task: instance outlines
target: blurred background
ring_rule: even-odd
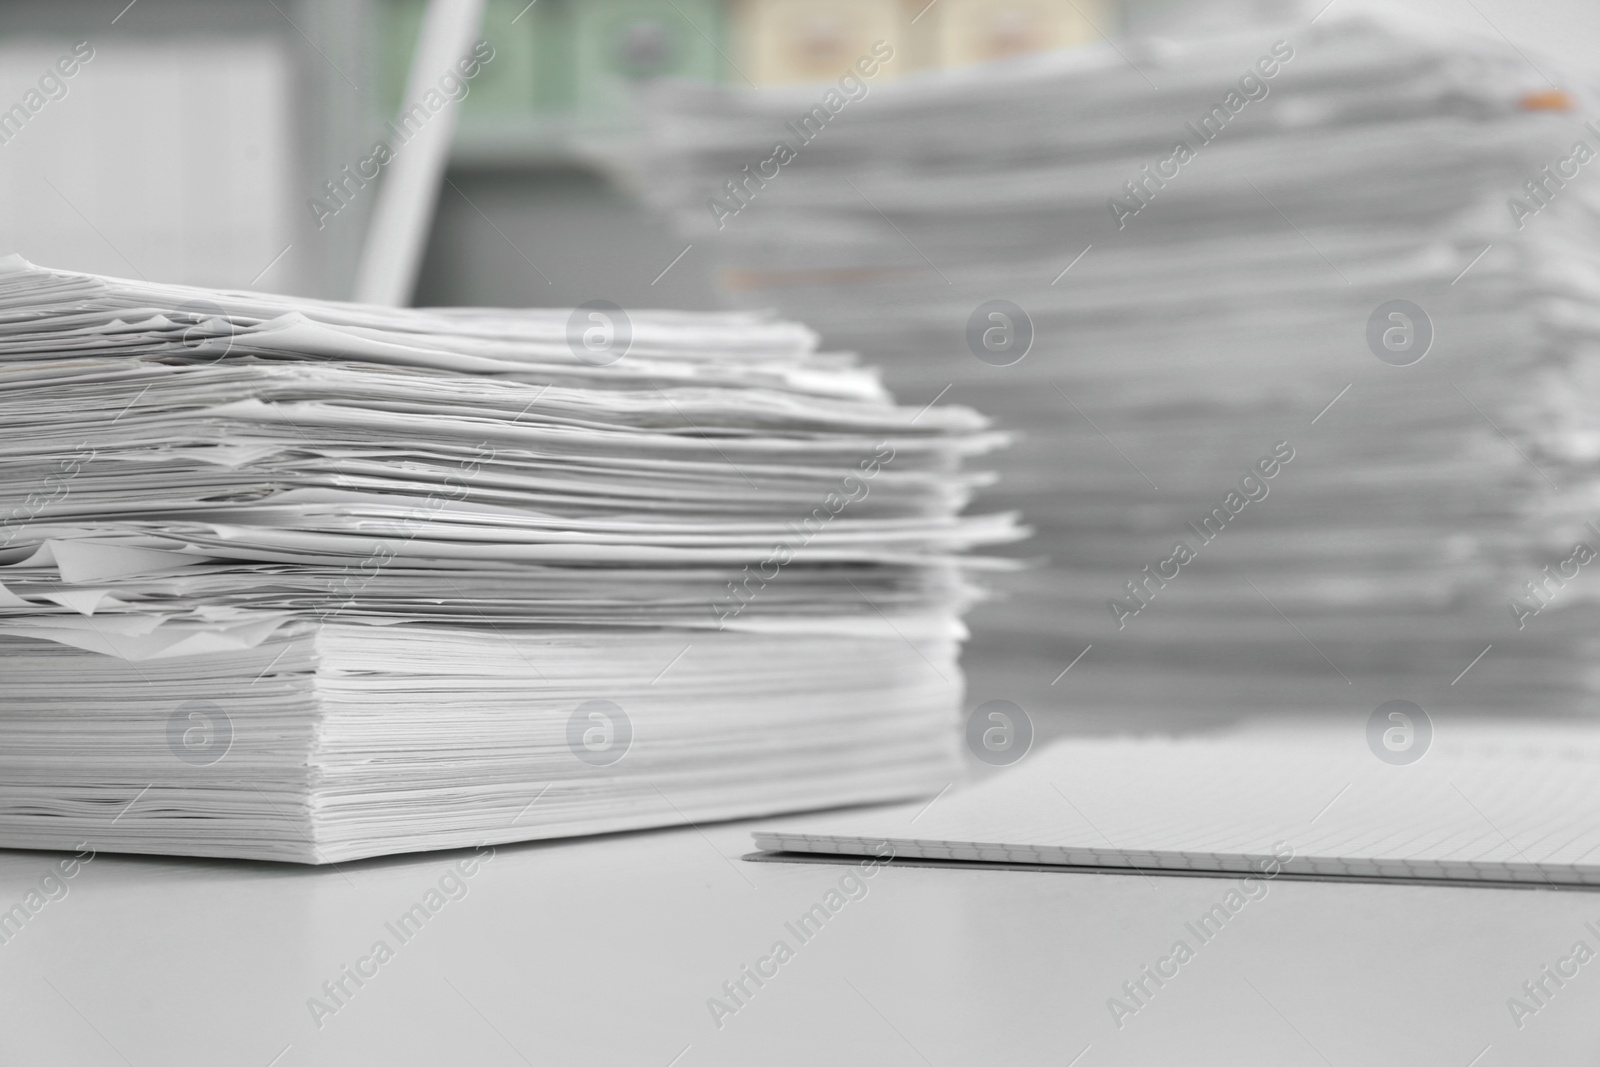
[[[1090,114],[1130,106],[1152,120],[1151,146],[1202,111],[1273,39],[1247,39],[1250,25],[1310,27],[1331,5],[1143,0],[487,0],[482,36],[494,49],[463,101],[413,303],[420,305],[570,306],[600,298],[628,307],[772,307],[884,367],[902,403],[967,402],[1023,436],[980,508],[1017,508],[1040,534],[1018,553],[1033,565],[974,615],[967,707],[995,697],[1015,700],[1041,720],[1041,734],[1141,722],[1205,724],[1272,709],[1359,711],[1400,696],[1441,711],[1525,707],[1569,714],[1594,704],[1588,622],[1550,623],[1518,659],[1506,601],[1511,578],[1562,557],[1581,507],[1530,532],[1526,518],[1554,506],[1538,494],[1581,478],[1533,438],[1541,417],[1512,408],[1489,359],[1520,342],[1471,316],[1514,294],[1533,260],[1483,259],[1483,291],[1448,281],[1483,245],[1509,247],[1499,231],[1462,229],[1468,203],[1494,207],[1569,140],[1583,107],[1569,101],[1522,123],[1548,141],[1456,159],[1379,158],[1335,190],[1355,201],[1412,197],[1417,249],[1449,243],[1449,255],[1411,275],[1357,272],[1348,215],[1324,214],[1330,186],[1301,186],[1247,157],[1225,197],[1195,178],[1116,253],[1197,284],[1216,272],[1204,260],[1180,270],[1161,233],[1190,249],[1186,219],[1216,219],[1228,197],[1261,195],[1273,208],[1265,277],[1335,267],[1300,293],[1311,310],[1288,322],[1234,303],[1225,314],[1123,306],[1111,333],[1043,273],[1004,275],[1048,229],[1054,272],[1098,236],[1075,235],[1045,197],[1029,204],[1036,215],[966,275],[959,260],[986,242],[982,231],[943,237],[933,224],[965,207],[904,209],[887,175],[916,155],[883,123],[884,154],[807,152],[812,176],[855,175],[876,217],[844,222],[848,250],[829,260],[827,220],[797,167],[727,242],[685,223],[717,189],[685,183],[698,164],[730,178],[771,146],[765,134],[719,163],[683,84],[764,92],[798,115],[880,40],[895,49],[871,87],[914,80],[931,99],[945,79],[967,100],[994,99],[1021,66],[1081,52],[1085,70],[1117,70],[1112,100],[1036,99],[1037,112],[997,102],[1010,124],[995,166],[1026,165],[1033,121],[1044,152],[1094,140]],[[24,97],[54,61],[82,41],[93,51],[64,90],[0,143],[0,248],[49,266],[164,281],[349,299],[374,198],[349,180],[398,114],[425,5],[419,0],[10,0],[0,7],[0,109]],[[1385,299],[1436,291],[1439,336],[1478,336],[1477,353],[1446,376],[1436,356],[1400,391],[1368,404],[1356,387],[1339,444],[1305,450],[1268,518],[1207,552],[1211,578],[1187,579],[1131,634],[1111,625],[1110,599],[1280,439],[1306,440],[1317,407],[1382,370],[1360,342],[1368,311]],[[1587,72],[1600,34],[1600,7],[1582,0],[1395,0],[1390,9],[1470,32],[1545,78],[1541,64]],[[1008,297],[1036,310],[1037,350],[1009,379],[971,358],[961,338],[967,315],[985,297]],[[1208,405],[1189,412],[1132,402],[1149,373],[1214,358],[1221,339],[1264,346],[1227,371]],[[1247,37],[1193,63],[1194,89],[1159,87],[1133,61],[1221,26]],[[1274,128],[1258,107],[1244,120],[1278,161],[1294,154],[1270,140],[1321,121],[1279,96]],[[1304,98],[1348,89],[1362,51],[1322,67],[1302,36]],[[1104,197],[1155,149],[1133,145],[1078,197],[1104,230]],[[873,263],[872,287],[835,273],[819,286],[765,276],[767,267],[801,271]],[[1318,364],[1292,382],[1263,383],[1268,354],[1296,348]],[[893,272],[921,268],[913,249],[951,289],[896,289]],[[1426,185],[1481,165],[1481,187],[1438,199]],[[1121,345],[1136,354],[1111,372],[1082,369]],[[663,110],[649,103],[659,81],[678,85],[679,101]],[[1464,683],[1456,671],[1497,641],[1500,648]],[[1269,424],[1292,393],[1297,428]],[[1421,560],[1444,576],[1406,586]],[[1470,431],[1483,435],[1482,457],[1457,447]],[[1190,322],[1212,331],[1212,342],[1182,339]],[[1091,288],[1106,251],[1079,270]],[[1437,464],[1452,457],[1480,465],[1451,472]],[[1399,174],[1414,162],[1420,191]]]
[[[338,299],[349,297],[372,197],[359,198],[320,227],[307,204],[342,167],[361,160],[397,113],[423,9],[420,0],[10,0],[0,7],[0,101],[17,101],[55,57],[77,41],[89,41],[96,55],[68,84],[69,95],[0,151],[0,246],[51,266],[209,286],[245,286]],[[897,56],[873,81],[982,64],[1025,53],[1093,46],[1178,24],[1192,11],[1217,5],[1181,0],[705,0],[488,0],[482,33],[496,51],[467,96],[415,303],[571,306],[601,294],[624,304],[711,309],[725,302],[711,263],[688,257],[653,287],[650,280],[684,247],[665,220],[645,208],[627,160],[640,121],[633,102],[642,83],[665,76],[736,87],[831,81],[879,38],[894,43]],[[1395,0],[1392,6],[1483,31],[1503,30],[1517,42],[1587,68],[1600,35],[1600,7],[1580,0]]]

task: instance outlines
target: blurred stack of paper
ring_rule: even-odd
[[[1588,397],[1600,372],[1599,129],[1582,121],[1595,103],[1496,36],[1478,37],[1384,16],[1318,3],[1206,36],[1138,40],[872,87],[836,114],[820,89],[738,93],[674,85],[656,97],[658,137],[644,186],[719,263],[738,298],[806,319],[832,343],[881,353],[895,390],[974,403],[1024,436],[1004,460],[994,500],[1025,513],[1049,562],[1010,583],[1010,596],[976,611],[967,664],[975,695],[1090,713],[1175,710],[1196,719],[1285,706],[1359,708],[1404,695],[1432,708],[1571,708],[1590,698],[1588,637],[1571,616],[1588,576],[1560,587],[1540,575],[1584,541],[1600,552],[1596,474],[1600,426]],[[1507,597],[1558,609],[1520,618]]]
[[[820,807],[939,790],[955,768],[959,612],[972,597],[963,550],[1017,535],[1009,516],[959,516],[979,477],[962,462],[1002,442],[970,409],[900,408],[851,356],[819,353],[808,329],[760,315],[583,310],[395,310],[171,287],[44,270],[12,257],[0,261],[0,654],[0,845],[269,858],[309,862]]]

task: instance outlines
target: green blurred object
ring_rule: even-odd
[[[495,48],[494,57],[473,80],[463,104],[453,157],[459,162],[483,164],[561,163],[580,157],[579,143],[629,129],[632,120],[631,97],[638,83],[654,77],[680,77],[717,83],[723,78],[732,22],[729,0],[535,0],[488,0],[482,36]],[[397,113],[426,0],[386,0],[377,19],[380,121]]]
[[[587,0],[570,5],[574,69],[575,107],[582,114],[597,120],[625,120],[636,83],[654,77],[679,77],[716,83],[724,65],[719,51],[725,52],[728,20],[722,0]]]
[[[537,82],[541,32],[548,35],[536,14],[543,2],[526,7],[526,0],[487,0],[481,36],[494,47],[494,58],[471,80],[470,91],[462,105],[461,122],[529,115],[538,107],[548,106]],[[401,98],[427,0],[391,0],[384,6],[379,23],[380,44],[379,99],[385,119],[401,110]]]
[[[740,40],[749,48],[750,0],[487,0],[482,36],[495,48],[494,59],[481,70],[463,104],[451,157],[455,165],[498,167],[604,165],[636,123],[632,102],[639,83],[655,78],[676,78],[711,83],[747,84],[740,68],[763,81],[754,56],[739,54]],[[368,0],[375,7],[374,42],[378,65],[373,124],[389,120],[397,113],[426,0]],[[918,44],[910,24],[934,6],[922,0],[899,0],[900,24],[908,69],[941,65],[931,53],[917,60],[916,51],[932,47],[926,39]],[[1133,0],[1053,0],[1063,11],[1092,6],[1108,24],[1121,21]],[[970,0],[961,10],[996,15],[1016,7],[1014,0]],[[805,11],[806,0],[776,5],[786,12]],[[925,39],[941,16],[937,8],[924,23]],[[839,14],[838,1],[816,5],[817,12]],[[1139,0],[1148,8],[1188,0]]]

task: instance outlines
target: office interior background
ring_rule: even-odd
[[[370,195],[321,220],[308,202],[329,197],[323,184],[363,158],[397,113],[422,10],[419,0],[252,0],[134,5],[109,25],[104,4],[82,0],[17,0],[0,10],[0,100],[19,97],[65,42],[104,40],[107,46],[69,88],[74,103],[0,153],[0,245],[63,268],[219,287],[237,286],[338,299],[350,297]],[[489,0],[482,33],[496,51],[464,99],[446,189],[439,201],[416,305],[572,306],[603,293],[626,306],[712,308],[727,302],[722,282],[704,260],[689,259],[652,287],[653,275],[683,247],[665,220],[643,206],[631,154],[642,131],[634,101],[651,79],[676,78],[730,86],[775,86],[827,81],[879,38],[896,42],[897,54],[876,80],[947,71],[1026,53],[1116,41],[1138,32],[1183,32],[1186,18],[1219,5],[1181,0],[707,0]],[[1504,25],[1517,41],[1585,70],[1600,27],[1600,12],[1576,1],[1526,7],[1507,0],[1391,0],[1391,6],[1488,33]],[[531,262],[560,264],[542,278]]]

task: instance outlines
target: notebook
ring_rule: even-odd
[[[857,856],[961,864],[1186,873],[1235,873],[1267,878],[1282,874],[1331,878],[1516,883],[1552,886],[1600,885],[1600,729],[1508,724],[1449,730],[1412,763],[1394,763],[1380,731],[1369,738],[1356,723],[1347,730],[1274,731],[1195,739],[1069,740],[1033,753],[1023,763],[967,790],[954,790],[928,803],[856,815],[820,825],[757,830],[756,845],[784,857]]]

